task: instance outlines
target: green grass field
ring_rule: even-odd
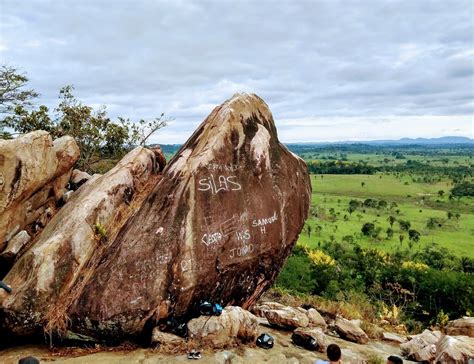
[[[312,175],[311,180],[313,189],[312,206],[318,210],[318,217],[310,217],[307,222],[311,230],[305,229],[300,236],[300,241],[312,247],[316,247],[326,241],[335,241],[342,242],[344,236],[351,235],[355,243],[365,247],[375,247],[387,251],[394,251],[398,249],[409,249],[409,240],[406,232],[401,231],[398,222],[393,223],[394,236],[390,239],[386,239],[386,229],[390,226],[387,218],[391,215],[398,219],[411,221],[411,228],[421,232],[420,241],[412,245],[411,250],[415,251],[432,244],[448,248],[454,255],[474,258],[474,199],[464,197],[460,201],[448,199],[449,191],[452,187],[451,181],[445,180],[435,183],[425,183],[413,182],[410,176],[399,177],[389,174],[378,174],[376,175]],[[394,201],[398,206],[384,209],[366,208],[360,207],[350,215],[347,206],[352,198],[362,201],[367,198],[384,200],[389,204]],[[382,229],[380,235],[384,239],[374,239],[361,235],[361,227],[366,222],[371,222]],[[427,222],[430,217],[442,220],[442,226],[431,229],[427,228]],[[446,218],[448,210],[454,214],[451,219]],[[405,234],[405,238],[401,244],[398,237]],[[438,195],[440,189],[445,192],[443,198]],[[331,217],[330,208],[335,209]],[[458,218],[453,217],[458,213]],[[342,244],[352,244],[347,242]]]

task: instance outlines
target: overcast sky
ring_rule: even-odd
[[[157,116],[163,112],[174,119],[153,141],[163,143],[183,143],[214,107],[238,92],[253,92],[265,99],[273,113],[281,140],[286,142],[385,139],[408,137],[433,137],[451,135],[474,137],[474,46],[473,1],[318,1],[118,1],[36,1],[0,0],[0,62],[15,66],[28,74],[32,85],[41,95],[39,103],[56,106],[58,91],[62,86],[73,83],[78,97],[87,104],[107,106],[110,115],[128,117],[135,120]]]

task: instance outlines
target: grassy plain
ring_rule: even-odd
[[[386,236],[386,230],[390,226],[387,217],[391,215],[398,219],[411,221],[411,228],[421,232],[420,242],[413,244],[411,248],[413,252],[427,245],[436,244],[449,249],[454,255],[474,258],[474,199],[465,197],[460,200],[448,200],[449,190],[453,187],[451,181],[446,179],[433,183],[413,182],[413,177],[408,175],[399,176],[387,173],[372,175],[312,175],[311,179],[313,191],[312,204],[318,211],[317,217],[310,217],[307,222],[311,230],[306,228],[300,236],[300,241],[312,247],[316,247],[326,241],[334,241],[343,242],[343,236],[353,235],[353,241],[364,247],[376,247],[385,251],[392,251],[409,248],[409,240],[406,232],[400,230],[398,222],[393,223],[394,236],[388,240]],[[351,214],[347,211],[350,199],[356,199],[362,202],[368,198],[397,203],[396,207],[381,209],[360,207]],[[375,239],[361,235],[361,227],[366,222],[372,222],[377,227],[382,227],[380,236],[384,239]],[[442,227],[427,228],[427,222],[430,217],[437,218],[442,221]],[[405,235],[403,242],[399,240],[399,235]],[[437,195],[440,190],[445,191],[443,196]],[[448,219],[448,210],[452,213],[452,217]],[[335,209],[331,217],[330,208]]]

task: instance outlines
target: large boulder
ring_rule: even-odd
[[[288,306],[284,306],[286,307],[275,309],[269,309],[264,312],[265,316],[270,324],[286,329],[294,329],[298,327],[307,327],[309,324],[309,320],[308,316],[303,309],[299,310]]]
[[[46,131],[36,131],[21,136],[12,140],[0,140],[0,216],[0,253],[4,250],[8,242],[20,231],[26,229],[33,233],[35,232],[35,221],[42,217],[43,221],[51,216],[45,216],[48,209],[53,209],[58,199],[66,192],[65,187],[68,183],[72,168],[79,157],[79,149],[73,138],[68,136],[57,139],[53,142],[51,137]]]
[[[435,363],[456,364],[462,364],[467,363],[469,359],[474,359],[474,339],[466,336],[460,336],[452,337],[454,336],[443,335],[436,345],[436,356]]]
[[[217,348],[232,344],[239,341],[244,342],[252,342],[257,338],[259,325],[257,317],[251,313],[239,307],[233,306],[229,306],[223,309],[221,316],[203,316],[190,320],[187,325],[189,339],[194,340],[202,345],[206,345],[215,348]]]
[[[415,335],[407,342],[400,345],[401,352],[407,359],[417,361],[423,361],[430,362],[434,360],[436,356],[436,344],[442,336],[441,332],[437,331],[424,330],[421,334]]]
[[[11,296],[0,292],[0,326],[22,334],[45,328],[49,331],[62,330],[67,324],[76,332],[96,337],[117,339],[141,334],[145,328],[163,324],[170,318],[183,319],[191,317],[204,300],[250,308],[274,281],[297,239],[308,213],[311,191],[310,180],[305,163],[279,142],[272,116],[266,104],[255,95],[239,94],[213,110],[167,166],[159,180],[141,201],[142,193],[134,193],[151,172],[148,156],[145,163],[122,164],[103,176],[91,179],[76,192],[62,210],[53,219],[28,251],[17,261],[5,280],[15,290]]]
[[[369,338],[365,332],[356,324],[342,317],[337,316],[334,322],[334,329],[340,337],[346,340],[354,342],[361,344],[368,344]]]
[[[4,280],[14,289],[10,295],[0,289],[0,326],[20,335],[30,334],[40,329],[49,328],[64,329],[67,321],[67,310],[80,295],[84,286],[99,264],[103,252],[113,241],[114,235],[130,214],[134,212],[133,205],[139,201],[140,193],[154,172],[155,155],[152,151],[139,147],[127,155],[111,170],[103,176],[97,177],[78,191],[69,202],[55,215],[30,248],[17,260]]]
[[[446,329],[447,334],[452,336],[459,335],[463,335],[471,337],[474,337],[474,317],[462,317],[462,318],[455,320],[449,322]]]

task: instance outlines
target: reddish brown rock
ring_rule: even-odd
[[[31,305],[38,308],[48,300],[49,305],[46,316],[42,310],[33,311],[35,323],[52,330],[61,328],[61,323],[69,323],[73,331],[97,337],[114,339],[141,334],[145,328],[163,324],[169,318],[183,319],[194,317],[200,302],[205,300],[249,308],[274,281],[297,239],[308,213],[311,191],[310,181],[305,163],[279,142],[272,116],[266,104],[257,95],[237,95],[212,111],[163,172],[161,179],[117,234],[110,238],[102,249],[96,249],[97,245],[87,243],[87,257],[78,263],[64,258],[62,265],[45,259],[35,263],[41,273],[39,283],[24,287],[27,262],[19,260],[5,282],[21,286],[22,295],[7,299],[0,292],[0,316],[8,311],[7,327],[17,325],[17,333],[25,325],[19,318],[29,299],[25,294],[41,292],[40,302]],[[65,206],[76,204],[80,196],[95,183],[92,178]],[[35,245],[30,256],[45,255],[52,245]],[[50,252],[54,255],[70,256],[71,244],[66,244],[64,250]],[[51,299],[58,292],[62,292],[59,300]]]

